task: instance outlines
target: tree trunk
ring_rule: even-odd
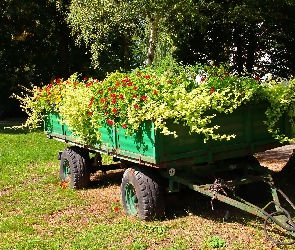
[[[61,24],[60,27],[60,38],[59,42],[60,54],[60,68],[59,73],[61,74],[60,77],[65,78],[69,76],[69,51],[68,47],[69,43],[69,33],[67,27],[62,27],[65,25]]]
[[[241,32],[241,28],[237,25],[234,30],[234,42],[237,49],[236,52],[236,56],[235,54],[236,60],[235,59],[234,64],[236,64],[236,67],[239,75],[240,74],[243,72],[243,52],[242,43]]]
[[[70,66],[69,59],[70,61],[69,54],[69,44],[70,30],[65,20],[64,19],[63,13],[60,11],[66,11],[66,9],[70,2],[69,0],[63,2],[62,10],[57,10],[56,13],[56,22],[59,34],[59,47],[60,55],[59,68],[58,73],[60,78],[65,78],[69,77],[69,64]]]
[[[128,71],[130,67],[130,59],[129,61],[130,56],[129,43],[129,38],[127,38],[124,34],[123,38],[124,46],[123,44],[124,48],[123,63],[123,67],[125,71]]]
[[[157,16],[156,18],[152,18],[150,19],[151,25],[151,27],[149,39],[148,51],[146,63],[147,66],[151,65],[153,62],[155,57],[156,41],[157,37],[158,27],[159,18]]]
[[[253,68],[255,60],[256,43],[255,28],[255,24],[251,24],[250,26],[249,35],[249,41],[248,45],[247,56],[246,67],[247,73],[251,74],[253,72]]]

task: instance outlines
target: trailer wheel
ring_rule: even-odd
[[[163,217],[165,211],[165,207],[162,189],[160,186],[160,182],[156,175],[149,169],[137,167],[129,168],[124,172],[121,185],[121,191],[123,207],[126,214],[130,216],[138,216],[142,220],[150,220]]]
[[[89,156],[83,149],[76,146],[72,146],[63,151],[61,155],[60,166],[60,177],[62,181],[67,183],[71,188],[76,189],[80,189],[88,187],[90,182],[89,161]]]

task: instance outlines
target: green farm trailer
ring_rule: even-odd
[[[283,197],[295,209],[292,203],[281,190],[275,187],[272,177],[272,171],[260,165],[253,155],[256,153],[282,146],[267,130],[265,113],[267,106],[261,105],[240,107],[230,114],[217,114],[212,121],[212,126],[219,125],[217,132],[221,134],[235,134],[236,136],[230,140],[207,140],[205,143],[203,135],[189,132],[189,127],[174,123],[172,120],[166,120],[169,131],[176,131],[178,138],[171,135],[165,135],[156,130],[152,121],[145,121],[135,134],[127,135],[125,129],[109,125],[105,123],[99,130],[102,136],[100,141],[93,145],[86,145],[79,142],[72,132],[70,128],[65,125],[58,114],[51,113],[46,116],[44,122],[45,133],[48,137],[66,142],[73,145],[59,153],[61,179],[73,188],[79,189],[88,187],[90,180],[90,174],[100,170],[108,170],[115,166],[125,169],[121,183],[122,203],[126,215],[137,216],[144,221],[162,217],[165,212],[165,204],[163,196],[165,192],[176,192],[184,187],[188,187],[211,198],[212,210],[214,198],[265,219],[265,228],[267,223],[274,223],[284,229],[293,237],[295,226],[290,215],[280,204],[279,198]],[[243,185],[247,186],[255,182],[263,182],[268,184],[273,198],[265,207],[261,208],[241,198],[236,194],[236,190]],[[284,135],[291,136],[291,124],[287,115],[283,115],[276,125]],[[113,166],[103,166],[101,160],[101,154],[110,155],[120,163]],[[272,238],[265,229],[267,237],[278,244],[291,244],[295,242],[279,242]]]

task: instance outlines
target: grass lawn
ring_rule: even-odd
[[[295,245],[286,247],[278,246],[266,239],[263,229],[262,220],[229,206],[216,202],[215,211],[211,210],[209,199],[194,192],[184,192],[179,195],[167,197],[166,217],[163,221],[144,222],[125,216],[120,205],[120,184],[123,172],[122,170],[113,171],[103,174],[99,172],[91,177],[91,185],[88,189],[75,191],[68,188],[61,188],[58,175],[59,171],[59,163],[57,159],[57,153],[66,148],[66,144],[52,140],[46,138],[42,131],[30,132],[19,130],[2,129],[12,124],[0,122],[0,249],[178,249],[211,249],[215,248],[226,249],[295,249]],[[228,210],[231,217],[225,222],[223,218]]]

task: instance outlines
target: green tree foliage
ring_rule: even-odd
[[[187,64],[193,64],[197,62],[207,63],[213,61],[219,64],[231,63],[232,70],[242,73],[265,75],[266,71],[284,77],[295,74],[295,48],[294,44],[295,32],[295,0],[248,0],[244,1],[220,0],[215,1],[207,0],[149,0],[145,1],[139,0],[128,1],[124,0],[61,0],[29,1],[3,0],[0,4],[0,32],[1,36],[0,51],[0,114],[4,107],[13,105],[14,100],[8,98],[13,92],[19,92],[18,84],[27,86],[31,82],[35,84],[46,84],[53,78],[62,77],[66,78],[75,72],[94,76],[99,79],[103,78],[107,72],[112,72],[120,68],[127,71],[141,65],[159,61],[166,56],[174,52],[173,56]],[[90,71],[90,55],[94,65],[98,70]]]
[[[206,17],[207,23],[206,27],[202,26],[202,28],[192,22],[186,22],[185,26],[191,26],[191,32],[179,29],[178,35],[173,40],[177,48],[175,55],[178,59],[188,63],[203,62],[214,61],[218,63],[227,63],[230,61],[232,65],[232,69],[240,73],[247,72],[251,74],[256,69],[256,73],[263,75],[268,72],[284,77],[295,74],[294,65],[294,40],[295,24],[294,20],[295,2],[287,0],[267,0],[251,1],[253,0],[239,1],[221,0],[215,1],[205,0],[199,2],[199,8],[201,15]],[[183,38],[180,41],[179,36]]]
[[[89,58],[82,49],[78,50],[74,45],[74,41],[70,39],[70,31],[66,24],[63,20],[63,16],[57,11],[55,3],[51,1],[38,1],[36,0],[30,1],[5,0],[0,2],[0,9],[1,13],[0,20],[1,24],[0,29],[1,38],[0,47],[0,66],[1,70],[0,79],[0,114],[4,109],[11,115],[18,110],[15,109],[20,105],[13,99],[9,98],[13,92],[20,92],[19,84],[27,87],[30,83],[39,84],[43,83],[48,84],[51,78],[60,77],[67,77],[75,71],[83,72],[83,68],[89,67]]]
[[[127,70],[141,64],[145,63],[149,65],[158,57],[162,55],[156,47],[164,48],[168,51],[171,44],[169,39],[177,23],[180,25],[184,20],[193,20],[198,23],[199,18],[197,6],[193,0],[179,1],[173,0],[169,1],[163,0],[151,0],[143,1],[139,0],[129,1],[104,0],[100,1],[94,0],[73,0],[70,6],[70,10],[68,18],[70,25],[79,42],[85,42],[90,48],[94,64],[98,67],[103,67],[107,66],[109,70],[116,69],[120,67]]]

